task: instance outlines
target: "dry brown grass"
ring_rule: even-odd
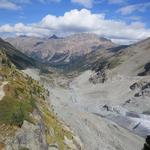
[[[1,143],[0,144],[0,150],[4,150],[5,146],[5,144]]]

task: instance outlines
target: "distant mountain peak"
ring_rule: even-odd
[[[50,37],[48,38],[50,39],[59,39],[59,37],[54,34]]]
[[[20,37],[24,38],[29,36],[25,35],[20,35],[19,37]]]

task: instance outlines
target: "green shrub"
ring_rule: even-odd
[[[0,123],[11,124],[11,125],[15,125],[20,127],[23,123],[24,120],[28,120],[29,116],[29,113],[32,112],[33,108],[33,106],[32,106],[30,101],[26,100],[21,102],[21,101],[17,99],[12,99],[14,98],[5,96],[0,102]]]
[[[21,127],[23,123],[23,122],[25,119],[25,118],[24,114],[20,113],[13,113],[12,115],[12,119],[11,124]]]

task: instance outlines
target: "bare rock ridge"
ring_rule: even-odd
[[[118,74],[128,75],[137,76],[144,76],[149,75],[150,65],[149,61],[150,55],[150,40],[149,38],[147,39],[142,41],[135,44],[130,45],[126,47],[122,46],[124,47],[120,49],[114,53],[111,54],[102,58],[101,58],[94,62],[94,64],[92,70],[96,70],[94,71],[98,73],[102,70],[102,72],[106,71],[106,69],[110,77],[115,75]],[[117,48],[111,48],[112,50]]]
[[[71,62],[73,63],[77,60],[76,57],[78,58],[91,52],[97,50],[111,48],[115,46],[116,45],[109,40],[104,38],[99,37],[95,34],[81,33],[82,34],[77,34],[69,36],[64,38],[60,38],[55,35],[53,35],[49,38],[45,38],[29,37],[23,37],[9,38],[5,39],[12,44],[15,47],[20,50],[27,55],[40,60],[54,66],[62,66]]]
[[[54,34],[50,37],[48,38],[51,39],[59,39],[61,37],[59,37]]]

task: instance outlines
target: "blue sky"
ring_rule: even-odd
[[[146,38],[150,36],[150,0],[0,0],[0,36],[12,36],[17,35],[42,36],[47,36],[53,34],[63,35],[63,36],[76,33],[83,32],[88,32],[95,33],[101,36],[109,38],[117,42],[124,42],[128,43],[140,40]]]

